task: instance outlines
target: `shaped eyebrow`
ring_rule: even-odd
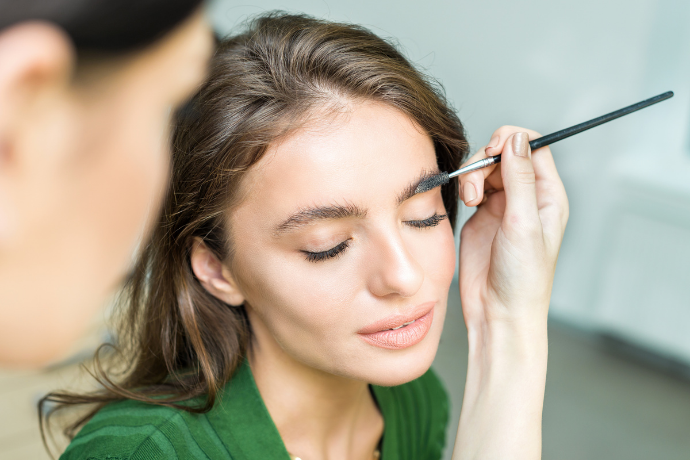
[[[337,205],[319,206],[301,209],[276,226],[274,232],[276,236],[295,230],[319,220],[351,218],[364,218],[368,211],[353,204],[346,204],[344,205]],[[404,188],[397,198],[397,206],[417,194],[416,190],[420,182],[439,174],[439,169],[432,170],[423,170],[419,176]]]
[[[366,216],[366,211],[353,204],[341,205],[322,206],[302,209],[292,215],[276,227],[275,232],[277,234],[284,233],[298,228],[319,220],[349,218],[353,217],[362,218]]]
[[[409,184],[399,195],[397,200],[397,204],[400,205],[405,201],[417,194],[417,189],[420,183],[432,177],[436,176],[440,174],[440,170],[435,169],[433,170],[423,170],[419,177],[414,181]]]

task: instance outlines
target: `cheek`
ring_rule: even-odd
[[[157,215],[169,178],[170,166],[171,110],[168,106],[162,89],[148,92],[137,86],[132,89],[122,88],[119,92],[119,101],[117,111],[113,111],[113,124],[118,126],[117,135],[108,137],[108,151],[114,158],[112,169],[118,173],[110,175],[121,180],[122,195],[120,199],[122,212],[122,221],[113,225],[119,225],[122,232],[126,233],[125,227],[148,230]]]
[[[137,172],[132,174],[134,183],[132,185],[133,190],[129,196],[133,203],[137,198],[133,196],[136,192],[139,196],[138,200],[144,204],[143,212],[148,215],[147,230],[156,217],[165,193],[169,179],[170,171],[170,133],[167,118],[164,114],[159,114],[158,118],[151,121],[146,132],[133,132],[131,139],[131,147],[129,151],[139,153],[136,158],[130,157],[129,167]],[[141,222],[141,216],[132,215],[132,218]]]
[[[110,215],[118,217],[108,222],[109,233],[121,235],[125,238],[131,238],[133,232],[139,232],[144,228],[148,229],[160,206],[168,180],[170,163],[169,137],[167,126],[161,118],[165,118],[161,113],[154,119],[150,119],[135,126],[129,121],[125,122],[120,136],[106,148],[112,159],[104,170],[100,188],[109,196],[111,203],[110,209],[115,210]]]
[[[298,338],[304,344],[323,344],[325,340],[334,340],[350,327],[349,313],[362,284],[358,279],[358,270],[346,263],[330,264],[301,262],[298,257],[285,256],[278,252],[272,253],[257,247],[245,246],[240,254],[239,249],[235,256],[240,275],[238,280],[242,287],[248,302],[269,328],[278,341],[283,341]],[[243,254],[252,255],[247,258]]]
[[[101,126],[105,131],[87,147],[89,152],[98,152],[82,189],[89,191],[80,196],[83,214],[89,216],[89,231],[93,240],[93,254],[98,256],[93,262],[100,272],[101,278],[112,284],[123,275],[131,261],[131,255],[138,241],[148,230],[157,214],[167,184],[170,162],[168,130],[164,112],[157,113],[152,107],[142,107],[143,115],[132,116],[124,105],[109,118],[110,123]]]
[[[434,286],[442,292],[447,292],[450,286],[455,272],[456,256],[454,238],[450,224],[446,220],[433,231],[433,235],[420,239],[414,246],[414,255],[419,264],[423,267],[426,278],[433,282]]]

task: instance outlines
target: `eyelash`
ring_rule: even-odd
[[[418,228],[420,229],[434,227],[440,224],[443,220],[447,219],[447,214],[435,214],[427,219],[416,221],[406,221],[407,224],[414,228]]]
[[[305,254],[307,261],[313,262],[317,262],[337,257],[348,247],[350,243],[350,239],[349,239],[340,243],[334,247],[325,251],[319,252],[301,251]]]
[[[335,258],[342,254],[349,246],[351,238],[340,243],[334,247],[325,251],[319,252],[302,251],[305,255],[308,262],[317,262],[329,259]],[[421,229],[434,227],[440,224],[443,220],[447,219],[447,214],[436,214],[424,220],[410,221],[404,222],[414,228]]]

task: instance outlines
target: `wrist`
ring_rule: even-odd
[[[453,458],[510,458],[531,459],[540,458],[541,429],[548,351],[546,319],[540,321],[498,320],[477,322],[468,326],[469,355],[467,377],[458,434]],[[474,432],[479,432],[476,436],[468,435]],[[486,442],[487,437],[493,442]]]
[[[474,395],[504,387],[520,393],[539,395],[540,391],[543,399],[548,353],[547,323],[546,318],[526,320],[515,319],[503,320],[481,321],[468,325],[468,340],[469,350],[468,359],[467,390]]]
[[[546,375],[548,348],[545,320],[542,324],[514,324],[502,322],[485,323],[480,329],[468,328],[468,337],[470,346],[467,377],[453,459],[490,458],[541,459],[541,427]]]
[[[528,320],[516,319],[486,320],[467,325],[470,359],[474,358],[479,359],[487,364],[504,362],[518,364],[538,363],[545,362],[548,351],[548,345],[547,322],[546,318],[532,319]]]

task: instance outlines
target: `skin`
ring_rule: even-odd
[[[540,133],[506,125],[494,132],[490,142],[464,164],[468,164],[490,155],[502,154],[502,162],[498,165],[468,174],[460,178],[460,189],[466,205],[480,207],[463,228],[461,235],[459,283],[464,316],[468,332],[469,351],[468,370],[460,422],[452,459],[490,458],[541,459],[541,428],[548,348],[547,333],[547,314],[559,250],[569,215],[567,196],[548,146],[531,153],[527,141],[540,137]]]
[[[398,198],[405,189],[418,182],[422,172],[438,170],[432,140],[400,112],[376,103],[358,103],[328,122],[310,123],[306,128],[275,144],[245,180],[246,200],[230,214],[231,237],[236,250],[232,263],[221,264],[199,243],[191,256],[195,273],[211,293],[233,305],[245,301],[256,340],[250,362],[258,387],[289,451],[306,458],[370,458],[383,430],[383,422],[366,384],[397,385],[421,376],[430,366],[437,350],[455,266],[454,239],[448,219],[431,228],[417,229],[406,223],[446,214],[439,189],[398,203]],[[433,325],[423,341],[400,351],[371,346],[358,336],[357,331],[375,321],[430,301],[435,303]],[[330,205],[352,204],[366,211],[366,216],[320,220],[278,235],[274,228],[301,208]],[[310,263],[301,250],[325,251],[350,238],[351,244],[339,257]]]
[[[171,111],[190,96],[204,77],[212,46],[210,28],[198,12],[164,37],[139,52],[77,65],[73,47],[63,31],[48,23],[34,22],[23,23],[0,32],[0,165],[0,364],[35,367],[64,355],[82,333],[126,273],[137,243],[147,230],[146,215],[158,206],[168,178],[169,160],[168,136]]]
[[[449,221],[422,230],[408,224],[445,212],[439,188],[397,202],[402,191],[418,182],[422,172],[437,171],[432,140],[401,112],[374,102],[352,102],[347,110],[332,118],[321,117],[275,144],[244,180],[245,200],[229,213],[230,239],[236,251],[231,261],[219,261],[199,239],[193,246],[191,259],[194,272],[207,291],[231,305],[245,304],[256,337],[249,358],[258,388],[289,452],[304,458],[345,459],[370,459],[383,431],[383,421],[367,388],[367,384],[396,385],[415,379],[430,367],[438,346],[456,259]],[[462,231],[460,290],[471,349],[464,405],[453,458],[539,458],[546,357],[546,315],[558,248],[567,216],[567,200],[547,148],[540,155],[539,167],[530,158],[513,155],[516,128],[504,127],[492,154],[503,152],[503,166],[462,180],[491,181],[492,193]],[[420,343],[396,351],[365,343],[356,331],[393,313],[401,313],[427,301],[435,302],[432,328]],[[355,216],[317,220],[286,232],[275,231],[291,214],[312,206],[331,206],[354,205],[365,212]],[[351,245],[337,257],[317,262],[308,261],[303,251],[323,251],[349,240]],[[475,199],[481,204],[484,187]],[[528,136],[522,135],[523,148]]]

